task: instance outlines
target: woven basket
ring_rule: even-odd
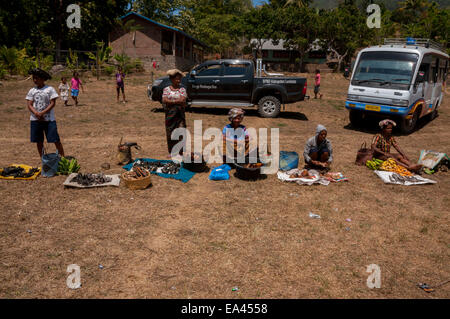
[[[148,176],[137,179],[131,178],[127,176],[127,172],[123,172],[121,176],[122,180],[124,180],[126,187],[133,190],[145,189],[146,188],[151,184],[151,180],[150,173]]]
[[[261,178],[261,168],[248,168],[244,167],[240,164],[235,163],[236,171],[236,177],[243,180],[256,180],[260,178]]]

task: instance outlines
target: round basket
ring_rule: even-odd
[[[205,158],[202,158],[202,160],[200,163],[196,163],[195,160],[194,155],[201,156],[202,156],[202,154],[196,153],[190,153],[193,155],[189,156],[183,156],[183,168],[184,168],[192,172],[198,172],[196,173],[205,172],[207,168],[207,165],[205,161]]]
[[[260,178],[261,176],[261,169],[260,167],[256,168],[247,168],[240,165],[242,164],[235,163],[236,171],[236,177],[243,180],[256,180]]]
[[[121,176],[122,180],[124,180],[126,187],[133,190],[146,189],[151,183],[150,173],[148,176],[136,179],[135,178],[131,178],[126,174],[130,172],[123,172]]]
[[[207,167],[205,162],[197,163],[187,163],[183,162],[183,168],[184,168],[190,171],[200,173],[200,172],[204,172],[206,170],[206,166]]]

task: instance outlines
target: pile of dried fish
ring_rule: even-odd
[[[179,171],[181,167],[181,165],[177,163],[173,162],[168,162],[162,169],[162,173],[167,174],[177,174]]]
[[[39,168],[32,168],[27,172],[24,171],[26,170],[22,167],[16,166],[10,166],[2,169],[1,175],[5,177],[14,176],[12,177],[19,178],[27,178],[32,176],[37,172],[39,171]]]
[[[70,182],[78,183],[79,184],[85,186],[98,185],[107,183],[112,181],[112,178],[108,177],[101,173],[99,174],[95,174],[87,173],[85,174],[79,173],[73,178],[72,178]]]
[[[158,168],[162,168],[162,173],[169,174],[176,174],[178,173],[181,166],[180,164],[174,162],[164,163],[159,162],[161,161],[150,162],[138,160],[133,164],[133,168],[138,167],[146,169],[150,171],[151,172],[156,172]]]
[[[390,176],[389,175],[389,180],[393,183],[399,183],[404,184],[407,182],[412,182],[412,183],[416,182],[420,182],[420,180],[413,176],[402,176],[396,173],[395,173]]]

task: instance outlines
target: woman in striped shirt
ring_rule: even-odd
[[[392,135],[393,127],[397,125],[393,120],[385,119],[378,124],[382,130],[382,132],[374,136],[371,147],[373,151],[374,157],[384,161],[390,158],[394,158],[398,164],[404,166],[409,170],[414,172],[418,172],[422,167],[422,165],[415,164],[411,163],[406,155],[400,148],[398,144]],[[396,151],[397,149],[398,154],[391,153],[391,145]]]

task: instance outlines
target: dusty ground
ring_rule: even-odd
[[[207,174],[198,174],[186,184],[152,175],[153,187],[142,191],[131,191],[124,187],[80,190],[63,188],[64,176],[32,181],[0,181],[2,200],[0,224],[0,297],[5,298],[381,298],[450,298],[450,284],[443,285],[430,295],[417,288],[418,281],[434,285],[449,280],[449,198],[450,173],[433,176],[438,184],[413,187],[385,185],[370,169],[353,165],[357,149],[363,141],[370,141],[375,130],[355,130],[348,126],[348,115],[344,105],[348,82],[338,75],[323,75],[323,100],[311,100],[291,105],[276,119],[260,119],[254,110],[248,112],[243,123],[249,127],[280,127],[280,149],[301,152],[306,139],[313,135],[318,122],[327,126],[335,152],[334,170],[343,172],[351,181],[347,183],[309,187],[281,183],[273,174],[263,181],[245,182],[233,177],[229,181],[209,182]],[[58,127],[67,155],[77,156],[84,172],[99,172],[101,163],[112,162],[115,148],[121,136],[126,140],[138,142],[143,148],[134,157],[166,158],[163,112],[149,112],[158,103],[149,103],[146,92],[149,75],[130,77],[126,82],[127,104],[116,104],[113,80],[84,79],[86,91],[80,95],[80,107],[64,107],[59,100],[56,107]],[[39,165],[39,159],[34,145],[29,142],[29,116],[24,99],[32,81],[4,81],[0,89],[0,139],[2,147],[0,166],[16,163]],[[450,153],[450,100],[447,88],[447,97],[436,120],[422,123],[422,127],[410,136],[398,136],[398,141],[412,159],[417,160],[421,149],[432,149]],[[227,122],[227,109],[195,108],[187,117],[189,128],[195,119],[202,119],[205,126],[223,127]],[[66,287],[68,264],[78,264],[81,268],[82,288],[75,290]],[[368,289],[366,267],[375,263],[381,267],[381,289]],[[321,220],[308,218],[309,211],[323,216]],[[123,172],[119,166],[113,164],[110,173]],[[48,83],[57,86],[53,80]]]

